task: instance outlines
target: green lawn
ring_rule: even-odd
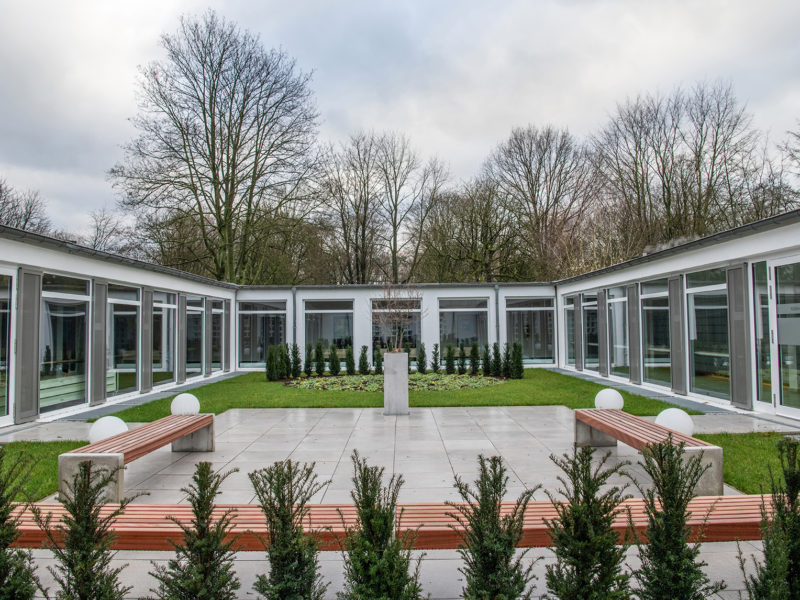
[[[562,405],[572,408],[592,408],[595,394],[604,386],[577,378],[543,369],[527,369],[523,380],[510,380],[502,384],[478,389],[467,389],[451,391],[410,391],[409,402],[412,407],[459,406]],[[279,382],[266,382],[263,372],[245,374],[191,390],[200,400],[201,412],[218,414],[230,408],[308,408],[331,407],[379,407],[383,405],[382,392],[304,390],[287,386]],[[127,422],[149,422],[168,415],[172,397],[121,411],[115,414]],[[641,396],[623,392],[626,411],[638,415],[654,415],[672,405]]]
[[[28,497],[21,493],[15,500],[20,501],[29,500],[34,501],[39,500],[56,492],[58,484],[57,478],[58,466],[58,455],[70,451],[87,444],[87,441],[67,441],[33,442],[11,442],[4,445],[6,453],[5,460],[10,465],[21,454],[29,455],[35,464],[32,471],[23,484],[23,488]]]
[[[724,481],[744,493],[751,494],[770,493],[770,468],[777,478],[781,475],[777,446],[777,442],[785,436],[780,433],[758,433],[736,434],[724,433],[720,434],[698,434],[693,436],[723,448]]]

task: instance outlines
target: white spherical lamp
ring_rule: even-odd
[[[89,433],[89,439],[90,443],[95,443],[118,434],[128,431],[128,427],[123,420],[115,416],[105,416],[98,419],[91,427]]]
[[[670,408],[661,412],[655,419],[655,423],[662,426],[679,432],[688,436],[693,436],[694,426],[691,416],[687,414],[684,410],[677,408]]]
[[[200,404],[198,399],[193,394],[187,393],[180,393],[171,401],[171,414],[176,415],[187,415],[198,414],[200,409]]]
[[[595,398],[595,407],[599,409],[622,409],[624,405],[624,401],[622,395],[616,389],[606,388],[598,392]]]

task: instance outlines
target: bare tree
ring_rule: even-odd
[[[150,222],[180,222],[188,237],[181,240],[195,246],[190,253],[206,275],[238,283],[256,283],[260,272],[252,263],[261,258],[273,224],[286,225],[280,216],[296,210],[291,205],[309,203],[303,185],[311,173],[317,114],[312,101],[308,75],[297,71],[294,61],[281,51],[264,49],[257,37],[209,11],[199,18],[182,17],[176,34],[161,37],[166,60],[153,62],[141,71],[139,114],[132,120],[140,136],[125,146],[126,161],[110,170],[115,185],[124,192],[123,206],[149,214]]]
[[[519,230],[521,246],[527,253],[533,265],[536,278],[546,280],[558,278],[564,274],[560,259],[564,244],[569,244],[578,232],[581,218],[592,196],[593,168],[587,152],[579,142],[565,130],[558,130],[549,126],[541,128],[530,126],[513,130],[508,140],[499,145],[486,163],[487,175],[496,183],[498,192],[509,211],[514,214]]]
[[[51,231],[52,227],[49,219],[46,214],[46,203],[38,191],[31,191],[19,192],[7,183],[5,179],[0,179],[0,224],[7,226],[43,234]]]

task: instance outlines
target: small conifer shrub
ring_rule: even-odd
[[[311,345],[307,345],[305,351],[304,372],[307,377],[310,377],[312,374],[314,369]]]
[[[199,600],[235,600],[240,583],[234,571],[235,538],[226,540],[231,532],[233,509],[227,510],[220,515],[214,515],[215,499],[221,492],[220,487],[225,479],[237,469],[222,473],[214,472],[209,462],[199,462],[197,466],[190,485],[181,490],[187,494],[193,515],[191,522],[183,523],[171,516],[165,517],[178,524],[183,533],[183,540],[179,543],[172,541],[176,556],[170,559],[166,565],[156,565],[151,574],[158,583],[158,587],[151,590],[157,600],[167,600],[195,598]]]
[[[415,600],[423,597],[419,579],[420,558],[412,571],[411,546],[414,536],[406,535],[398,538],[395,534],[397,500],[403,481],[402,476],[393,475],[387,485],[383,486],[383,468],[369,465],[354,451],[352,457],[354,472],[352,497],[358,517],[358,523],[348,530],[343,544],[345,575],[344,589],[339,595],[340,600],[365,600],[369,599],[394,600]]]
[[[301,356],[299,348],[297,344],[293,342],[291,352],[291,377],[296,379],[296,378],[300,377],[302,371]]]
[[[440,353],[439,344],[435,343],[433,347],[431,359],[431,371],[436,374],[438,374],[440,370]]]
[[[474,490],[456,475],[455,486],[461,498],[461,503],[447,502],[455,511],[447,513],[458,522],[462,543],[458,551],[464,562],[464,567],[459,570],[465,575],[466,584],[463,590],[463,597],[467,600],[500,599],[529,599],[533,591],[531,583],[536,579],[533,573],[533,564],[524,567],[523,562],[528,550],[515,555],[516,546],[522,539],[525,513],[531,498],[538,487],[525,490],[519,497],[510,513],[501,516],[502,501],[507,490],[509,478],[501,457],[495,456],[487,458],[478,456],[479,474]]]
[[[418,347],[417,354],[417,371],[421,374],[427,374],[427,358],[425,344],[421,342]]]
[[[511,363],[511,377],[514,379],[522,379],[524,376],[524,367],[522,345],[516,341],[512,346]]]
[[[710,465],[703,466],[699,454],[685,459],[684,444],[674,445],[671,434],[664,442],[649,445],[643,449],[641,465],[652,480],[652,487],[646,487],[634,481],[642,495],[648,522],[645,534],[648,544],[636,539],[642,565],[634,576],[639,586],[637,596],[642,600],[666,600],[675,598],[698,600],[714,597],[726,586],[723,582],[711,583],[702,568],[707,564],[699,559],[700,543],[689,544],[691,529],[688,525],[689,516],[688,505],[695,496],[696,485]]]
[[[502,376],[506,378],[511,378],[511,355],[510,348],[508,344],[504,344],[503,356],[502,361]]]
[[[66,484],[66,493],[59,493],[58,499],[67,513],[57,525],[52,522],[52,512],[45,515],[36,505],[31,508],[35,521],[45,534],[45,546],[53,552],[57,565],[48,568],[58,587],[56,594],[57,600],[122,600],[132,587],[120,585],[119,576],[124,567],[111,568],[111,562],[115,554],[111,549],[115,536],[111,530],[114,521],[133,498],[126,498],[109,513],[102,515],[100,509],[106,502],[106,489],[116,477],[116,471],[93,467],[90,461],[78,464],[78,471],[70,482]]]
[[[448,344],[446,349],[445,356],[445,373],[449,375],[455,373],[455,350],[452,344]]]
[[[556,561],[546,566],[546,581],[548,590],[553,597],[562,600],[626,600],[630,597],[629,576],[622,570],[625,548],[618,545],[617,533],[611,528],[615,518],[619,512],[624,490],[616,486],[607,487],[609,479],[620,472],[627,463],[621,463],[614,467],[606,467],[610,454],[601,459],[596,467],[592,466],[592,447],[583,447],[574,451],[572,455],[551,456],[551,460],[562,469],[563,475],[558,478],[563,487],[559,492],[567,502],[560,503],[552,493],[547,495],[555,505],[557,517],[547,522]]]
[[[287,459],[249,474],[252,483],[267,524],[268,534],[266,545],[270,567],[268,575],[258,574],[254,590],[268,600],[298,599],[321,600],[327,587],[322,581],[318,559],[318,544],[311,532],[305,532],[302,523],[309,513],[309,503],[314,495],[326,486],[328,482],[319,483],[314,472],[314,464],[298,463]]]
[[[368,347],[365,345],[361,347],[359,362],[359,375],[370,375],[370,367],[367,354],[368,354]]]
[[[457,365],[458,374],[466,374],[467,370],[467,357],[463,342],[459,345],[459,349]]]
[[[278,380],[278,365],[276,347],[272,345],[267,348],[266,365],[265,367],[266,371],[266,377],[268,381],[274,381]]]
[[[338,349],[336,345],[332,344],[330,348],[328,357],[329,371],[331,375],[336,376],[340,375],[341,365],[340,359],[338,353]]]
[[[480,353],[479,346],[477,342],[473,342],[470,353],[470,375],[477,375],[479,370],[480,364]]]
[[[350,376],[355,375],[356,370],[355,367],[355,362],[353,349],[350,345],[346,347],[345,362],[345,368],[346,374]]]
[[[292,367],[288,344],[281,344],[278,346],[280,359],[279,370],[280,380],[287,379],[291,376]]]
[[[380,349],[377,349],[375,353],[375,358],[374,362],[375,374],[378,375],[383,375],[383,355]]]
[[[502,361],[499,343],[494,342],[492,348],[491,375],[497,377],[502,376]]]
[[[34,464],[27,456],[19,455],[12,459],[8,457],[4,446],[0,446],[0,600],[29,600],[33,598],[39,583],[36,575],[31,552],[17,548],[11,548],[11,544],[21,535],[18,528],[19,516],[12,516],[15,498],[22,493],[22,486],[29,476]]]
[[[324,375],[325,371],[325,363],[326,361],[324,353],[324,349],[323,345],[321,341],[318,341],[315,347],[315,354],[314,358],[316,374],[320,377]]]
[[[491,356],[488,343],[484,345],[484,349],[482,357],[482,374],[485,376],[492,376],[492,371]]]

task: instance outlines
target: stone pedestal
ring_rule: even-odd
[[[386,352],[384,356],[384,415],[409,415],[408,391],[408,353],[402,353]]]

